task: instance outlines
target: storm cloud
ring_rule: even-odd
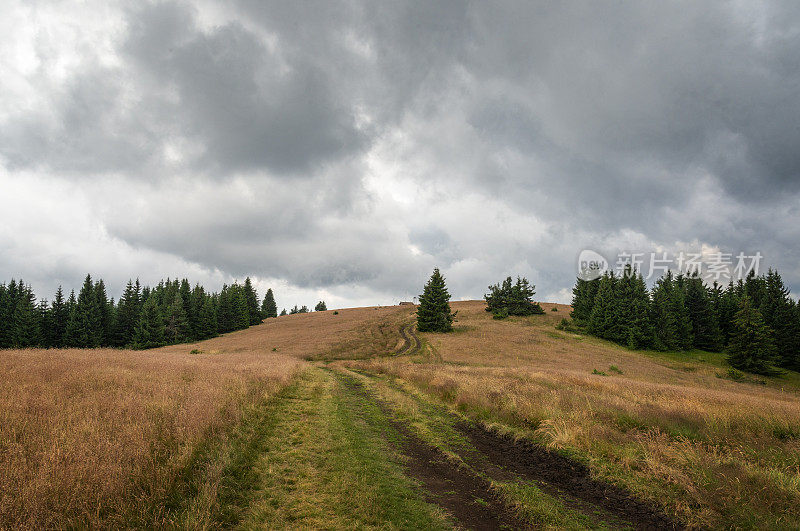
[[[433,266],[441,267],[455,298],[478,298],[489,284],[509,274],[525,275],[537,285],[537,298],[567,302],[579,252],[588,247],[612,257],[620,250],[762,252],[765,266],[778,267],[795,293],[800,287],[800,8],[795,2],[498,2],[204,2],[88,2],[77,5],[11,1],[0,24],[0,279],[23,276],[38,292],[51,293],[58,283],[75,288],[86,271],[104,277],[115,290],[130,276],[152,282],[163,276],[188,276],[217,289],[221,283],[253,275],[262,291],[273,285],[282,305],[311,304],[321,297],[338,306],[394,302],[417,294]]]

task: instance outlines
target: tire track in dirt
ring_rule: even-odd
[[[402,423],[394,419],[389,409],[359,382],[353,378],[339,373],[340,380],[348,391],[376,403],[385,416],[389,424],[401,437],[401,442],[392,444],[408,459],[404,465],[408,474],[420,482],[425,488],[428,500],[446,509],[459,525],[469,529],[484,530],[511,529],[531,529],[530,525],[523,521],[496,496],[488,480],[452,463],[441,451],[425,442],[414,434]]]
[[[408,472],[434,493],[433,501],[446,508],[467,527],[481,529],[468,522],[474,515],[457,513],[464,501],[478,498],[493,502],[485,507],[517,522],[509,525],[515,528],[530,527],[500,500],[487,478],[494,480],[520,479],[532,482],[554,496],[561,498],[565,505],[614,527],[631,527],[637,529],[685,529],[683,525],[666,515],[655,506],[638,498],[624,488],[592,478],[588,467],[574,460],[531,443],[498,434],[474,423],[463,421],[456,423],[455,427],[472,445],[479,459],[455,451],[476,473],[450,462],[440,450],[417,437],[406,425],[395,419],[391,408],[365,388],[362,383],[342,374],[345,383],[352,391],[375,402],[393,427],[407,442],[400,451],[410,457]],[[463,493],[453,492],[454,488],[463,489]]]
[[[461,422],[455,426],[493,466],[522,478],[546,485],[556,491],[578,500],[598,507],[609,514],[619,518],[638,529],[684,529],[682,525],[667,516],[654,506],[637,498],[623,488],[592,478],[588,467],[576,461],[528,442],[514,440],[510,437],[500,435],[481,426],[466,422]]]
[[[418,353],[421,349],[422,345],[419,337],[416,333],[415,326],[412,322],[400,328],[400,334],[404,344],[394,355],[409,355]]]

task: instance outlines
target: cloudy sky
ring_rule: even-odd
[[[800,2],[428,2],[178,1],[148,2],[4,0],[0,22],[0,280],[22,277],[48,298],[58,284],[76,288],[87,271],[104,278],[115,296],[130,276],[151,283],[163,277],[186,276],[213,289],[250,274],[262,292],[272,285],[280,307],[326,300],[330,307],[393,303],[418,294],[434,266],[442,268],[454,299],[481,297],[487,285],[509,275],[524,275],[537,285],[537,299],[568,302],[580,250],[590,248],[612,258],[619,250],[763,253],[762,266],[778,267],[795,293],[800,284]]]

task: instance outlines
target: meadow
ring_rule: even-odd
[[[555,325],[570,312],[568,306],[543,303],[545,315],[494,320],[479,300],[451,304],[459,313],[452,334],[414,333],[413,307],[374,307],[291,315],[199,343],[146,350],[0,350],[0,528],[99,527],[435,528],[497,526],[577,529],[664,526],[699,528],[798,528],[800,518],[800,382],[796,372],[773,378],[731,374],[721,354],[633,351],[602,340],[557,329]],[[576,474],[589,493],[558,482],[561,475]],[[528,457],[557,467],[552,475],[525,464]]]
[[[800,407],[796,372],[777,378],[745,378],[750,381],[732,381],[722,355],[697,351],[689,353],[662,353],[634,351],[598,339],[557,330],[555,326],[570,311],[568,306],[543,304],[546,315],[493,320],[480,301],[453,303],[459,319],[452,334],[421,334],[428,348],[412,358],[383,358],[348,364],[367,373],[387,375],[432,397],[468,417],[585,462],[596,477],[624,487],[693,527],[753,527],[796,528],[800,523]]]
[[[378,339],[375,309],[369,308],[313,315],[309,314],[274,319],[260,326],[195,344],[178,345],[145,351],[105,349],[46,349],[0,350],[0,528],[152,526],[206,521],[220,480],[219,463],[206,464],[193,471],[194,499],[175,502],[194,506],[170,508],[176,498],[186,498],[179,485],[204,445],[228,436],[231,428],[239,424],[248,405],[260,403],[287,385],[300,372],[304,356],[343,349],[342,344],[358,349],[353,340]]]

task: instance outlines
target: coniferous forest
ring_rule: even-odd
[[[0,284],[0,348],[16,348],[39,347],[50,348],[73,347],[85,348],[110,347],[142,349],[205,339],[260,323],[265,318],[278,316],[271,288],[261,304],[249,277],[241,284],[224,285],[219,293],[208,293],[199,283],[192,287],[187,279],[161,281],[154,287],[142,286],[139,281],[129,281],[118,302],[108,296],[103,279],[95,281],[88,274],[77,295],[72,290],[67,296],[60,286],[50,302],[44,299],[38,301],[30,285],[12,279],[8,284]]]
[[[572,316],[575,323],[589,334],[633,348],[678,351],[694,349],[726,352],[729,363],[739,369],[762,374],[774,374],[781,368],[800,370],[800,306],[791,299],[779,273],[770,269],[766,275],[757,275],[751,271],[747,278],[723,287],[716,282],[708,287],[698,275],[674,275],[668,271],[649,291],[641,274],[628,268],[623,274],[606,273],[601,278],[589,281],[578,279],[573,291]]]

